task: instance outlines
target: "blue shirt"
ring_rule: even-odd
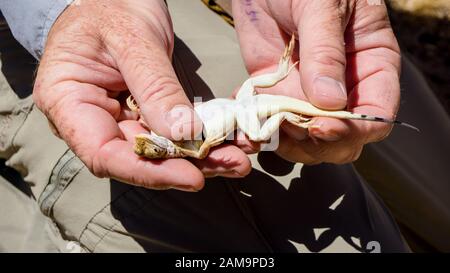
[[[4,16],[16,40],[20,42],[36,59],[39,59],[43,52],[49,30],[58,17],[73,0],[0,0],[0,9]]]

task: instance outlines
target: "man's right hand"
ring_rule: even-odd
[[[204,175],[209,176],[219,175],[229,177],[240,177],[249,173],[251,166],[247,156],[235,146],[227,145],[214,149],[205,161],[188,161],[184,159],[154,160],[143,159],[134,154],[132,147],[135,135],[146,131],[137,120],[137,115],[126,108],[122,101],[129,89],[141,109],[141,114],[150,128],[158,134],[171,138],[188,138],[201,133],[202,123],[195,113],[178,80],[171,64],[173,45],[173,32],[169,14],[163,0],[146,1],[138,0],[84,0],[79,4],[73,4],[63,12],[51,29],[37,75],[33,96],[36,105],[43,111],[58,134],[94,174],[100,177],[110,177],[139,186],[156,189],[174,188],[189,191],[197,191],[204,186]]]

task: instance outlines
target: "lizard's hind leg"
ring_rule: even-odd
[[[318,128],[321,127],[313,124],[315,122],[310,118],[306,118],[300,115],[295,114],[290,112],[288,112],[288,114],[286,117],[286,121],[300,128],[306,129],[311,128]]]
[[[287,76],[295,67],[298,63],[298,61],[291,65],[289,65],[295,46],[295,37],[293,34],[289,43],[286,47],[284,52],[280,59],[278,66],[277,71],[273,73],[265,74],[261,75],[251,78],[253,87],[267,88],[273,86],[282,80],[287,77]]]
[[[298,63],[298,61],[290,66],[289,65],[295,46],[295,37],[293,34],[289,43],[286,47],[284,52],[279,62],[278,67],[276,72],[264,74],[252,77],[245,81],[240,89],[236,95],[236,99],[238,100],[245,97],[252,96],[255,94],[255,87],[264,88],[272,87],[285,78]]]
[[[247,131],[245,127],[240,127],[248,136],[250,140],[258,142],[265,141],[269,140],[271,136],[275,133],[280,126],[283,121],[285,120],[294,125],[303,128],[308,129],[311,125],[311,119],[305,118],[299,115],[289,112],[281,112],[271,116],[260,128],[253,128]]]

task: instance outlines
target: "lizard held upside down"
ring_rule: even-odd
[[[361,120],[399,124],[417,130],[414,126],[395,120],[344,111],[329,111],[320,109],[305,101],[281,95],[256,94],[255,88],[265,88],[273,86],[284,79],[297,63],[288,66],[293,52],[295,40],[293,35],[281,58],[276,72],[252,77],[245,81],[234,99],[217,98],[193,107],[203,123],[204,140],[185,140],[175,142],[154,133],[136,135],[134,149],[135,153],[141,156],[154,159],[161,158],[167,158],[190,157],[202,159],[208,155],[210,148],[219,145],[225,141],[227,136],[239,128],[253,141],[259,142],[268,140],[284,121],[305,129],[316,126],[312,123],[312,117],[329,117],[341,119]],[[139,109],[131,95],[127,100],[128,108],[139,113]],[[260,121],[267,118],[261,127]]]

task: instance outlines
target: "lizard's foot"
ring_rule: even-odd
[[[126,99],[126,103],[128,107],[131,111],[139,114],[140,112],[139,105],[138,107],[137,103],[132,95],[131,95]],[[146,122],[143,120],[142,116],[139,116],[138,122],[146,129],[148,129],[150,132],[150,129]]]
[[[290,66],[286,74],[286,77],[291,71],[291,70],[295,68],[299,63],[299,61],[297,61],[292,65]]]
[[[296,35],[292,34],[289,44],[286,47],[282,57],[280,61],[280,63],[290,60],[293,53],[293,51],[295,47],[295,36]]]
[[[278,78],[276,81],[277,82],[283,79],[290,73],[292,69],[296,67],[299,62],[298,61],[293,64],[289,67],[289,63],[293,54],[293,51],[295,47],[295,37],[293,34],[289,43],[286,47],[284,52],[279,62],[278,69],[276,73]]]
[[[139,112],[139,108],[137,104],[137,103],[132,95],[131,95],[126,99],[126,103],[128,107],[129,107],[131,111],[139,113],[137,112]]]
[[[317,125],[313,125],[313,122],[311,118],[306,118],[296,114],[292,113],[288,112],[290,113],[286,113],[285,119],[290,123],[296,126],[304,129],[313,128],[318,128],[321,126]]]

